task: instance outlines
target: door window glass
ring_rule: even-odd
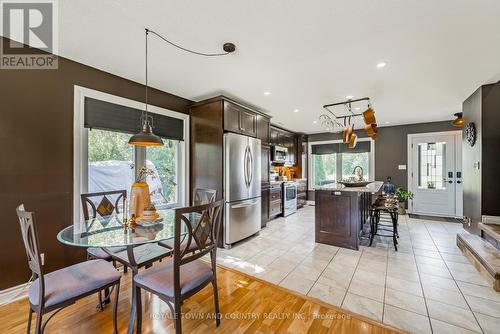
[[[444,181],[445,171],[446,167],[445,164],[446,142],[431,142],[429,143],[418,143],[418,187],[422,189],[445,189],[446,185]]]

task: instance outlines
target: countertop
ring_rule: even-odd
[[[375,181],[363,187],[347,187],[339,183],[334,183],[328,184],[321,186],[315,188],[315,190],[327,190],[325,191],[337,190],[353,192],[364,192],[377,193],[380,189],[382,187],[383,183],[382,181]]]

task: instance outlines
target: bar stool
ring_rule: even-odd
[[[378,201],[371,207],[370,214],[370,242],[369,246],[372,246],[373,240],[375,236],[386,237],[392,237],[395,251],[399,250],[397,248],[398,243],[397,239],[399,236],[397,227],[398,223],[398,207],[397,203],[385,203],[385,201]],[[383,232],[390,232],[388,234]]]

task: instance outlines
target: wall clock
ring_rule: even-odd
[[[468,123],[465,128],[465,138],[468,143],[471,147],[475,145],[476,139],[476,128],[474,123],[472,122],[470,123]]]

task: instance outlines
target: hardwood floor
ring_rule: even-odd
[[[213,318],[213,301],[211,285],[185,302],[182,308],[184,315],[182,322],[184,333],[332,333],[403,333],[398,330],[366,318],[295,293],[282,288],[230,270],[218,268],[218,277],[220,304],[222,316],[221,324],[218,329]],[[107,307],[103,312],[96,312],[95,307],[98,296],[90,296],[63,310],[52,319],[47,326],[45,333],[112,333],[111,307]],[[170,311],[166,305],[157,298],[144,293],[143,333],[173,333],[174,329]],[[28,300],[23,299],[0,308],[0,333],[26,333],[28,310]],[[130,288],[130,274],[124,274],[120,295],[118,320],[120,333],[126,332],[129,308]]]

